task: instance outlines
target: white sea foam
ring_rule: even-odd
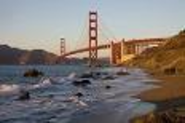
[[[81,100],[77,97],[76,96],[72,96],[70,97],[65,101],[67,101],[72,102],[76,104],[78,105],[76,106],[87,107],[88,106],[85,102]]]
[[[15,94],[19,93],[20,89],[21,89],[19,85],[13,84],[4,84],[0,85],[0,95],[3,94]]]
[[[16,85],[0,85],[0,93],[15,92],[20,93],[20,90],[23,89],[27,90],[45,88],[44,94],[47,94],[48,89],[49,90],[48,96],[52,93],[53,97],[47,96],[40,96],[43,92],[34,93],[36,94],[27,102],[22,101],[22,102],[13,101],[12,105],[1,105],[0,108],[5,109],[0,112],[1,113],[8,110],[2,107],[7,106],[11,106],[11,108],[7,107],[10,111],[7,113],[7,117],[15,116],[17,112],[17,116],[22,117],[22,115],[27,114],[29,115],[30,111],[34,112],[38,110],[41,111],[47,111],[52,113],[52,111],[60,111],[61,107],[65,107],[71,111],[66,110],[56,115],[63,115],[69,113],[68,117],[72,120],[70,113],[77,111],[73,109],[81,107],[88,107],[88,110],[91,111],[91,107],[94,109],[99,102],[105,105],[105,110],[101,110],[95,111],[97,110],[92,110],[92,114],[93,112],[97,116],[101,115],[101,111],[107,115],[107,111],[111,111],[113,116],[111,117],[106,117],[106,121],[113,120],[111,119],[116,119],[117,123],[124,119],[125,123],[132,117],[147,113],[155,109],[154,105],[142,102],[142,100],[131,97],[143,91],[155,87],[152,85],[155,80],[150,79],[142,70],[138,69],[127,69],[125,70],[131,74],[127,76],[116,76],[117,72],[124,71],[124,68],[107,68],[109,69],[98,70],[98,79],[91,79],[92,84],[86,88],[80,87],[73,87],[73,84],[70,87],[71,81],[79,79],[77,75],[79,73],[72,73],[68,76],[64,77],[64,76],[59,77],[54,76],[46,77],[42,78],[37,84],[31,85],[27,83],[26,88],[22,86]],[[81,92],[85,95],[80,98],[76,96],[70,96],[77,92]],[[115,78],[113,79],[102,80],[101,78],[106,78],[108,76]],[[112,87],[109,89],[105,89],[106,85],[110,85]],[[26,111],[20,114],[20,107]],[[65,82],[69,81],[69,83],[60,85],[57,85]],[[61,122],[61,118],[56,118],[57,121]],[[54,88],[51,91],[48,87],[51,86]],[[34,115],[33,119],[38,116],[41,119],[39,115]],[[57,84],[56,86],[52,86],[53,84]],[[3,119],[4,115],[0,115]],[[59,90],[54,90],[55,87]],[[153,83],[146,83],[151,81]],[[98,103],[92,103],[90,102],[97,102]],[[16,107],[13,109],[12,111],[12,107]],[[25,123],[28,121],[22,121]],[[98,105],[97,107],[101,109]],[[39,95],[37,98],[37,94]]]
[[[45,78],[47,79],[44,78],[42,79],[41,80],[39,83],[32,86],[33,89],[37,88],[46,87],[50,86],[52,83],[50,78]]]
[[[66,78],[62,78],[64,77],[60,78],[56,81],[59,83],[61,83],[66,82]]]
[[[74,72],[68,75],[70,76],[66,77],[70,80],[71,80],[77,77],[77,74]]]

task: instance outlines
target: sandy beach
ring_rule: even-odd
[[[150,123],[167,122],[172,122],[177,123],[185,121],[185,109],[184,111],[185,103],[185,75],[168,75],[156,74],[152,76],[160,81],[157,83],[155,84],[159,85],[159,87],[151,90],[145,91],[140,94],[136,96],[144,101],[149,102],[156,104],[157,109],[149,114],[133,119],[132,123],[145,123],[152,122]]]
[[[159,85],[159,88],[154,89],[147,91],[144,92],[138,95],[138,97],[145,101],[153,102],[157,102],[169,100],[177,98],[181,98],[185,97],[185,75],[154,75],[153,77],[159,80],[161,80],[157,83],[155,84]]]

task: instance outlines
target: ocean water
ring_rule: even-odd
[[[131,69],[119,67],[101,68],[97,68],[92,70],[84,66],[0,66],[0,123],[128,123],[131,118],[147,113],[155,109],[155,105],[150,103],[144,102],[139,99],[133,97],[143,91],[150,89],[157,88],[152,83],[158,81],[151,78],[148,74],[144,73],[141,69]],[[96,76],[92,78],[86,78],[92,83],[84,87],[74,85],[73,82],[77,80],[83,80],[79,76],[90,71]],[[33,78],[24,78],[23,74],[27,69],[35,68],[45,73],[45,77]],[[24,90],[29,92],[31,97],[29,100],[17,100],[22,91],[20,90]],[[121,76],[116,74],[118,71],[126,71],[131,74]],[[84,96],[78,97],[74,95],[79,92]],[[110,86],[110,88],[106,88],[106,86]]]

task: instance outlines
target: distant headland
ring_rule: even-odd
[[[0,64],[3,65],[16,65],[33,64],[55,64],[58,58],[59,57],[55,54],[42,50],[25,50],[17,48],[10,47],[9,45],[0,45]]]

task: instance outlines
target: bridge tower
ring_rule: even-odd
[[[98,48],[97,50],[98,42],[98,13],[94,11],[92,12],[91,10],[89,13],[89,65],[91,66],[95,66],[97,65],[98,53]]]
[[[61,38],[60,41],[60,53],[61,59],[63,59],[63,55],[67,52],[66,51],[65,38]]]
[[[121,53],[122,47],[120,42],[115,43],[112,41],[110,45],[111,52],[110,59],[110,64],[115,65],[120,63],[121,61],[122,54]]]

